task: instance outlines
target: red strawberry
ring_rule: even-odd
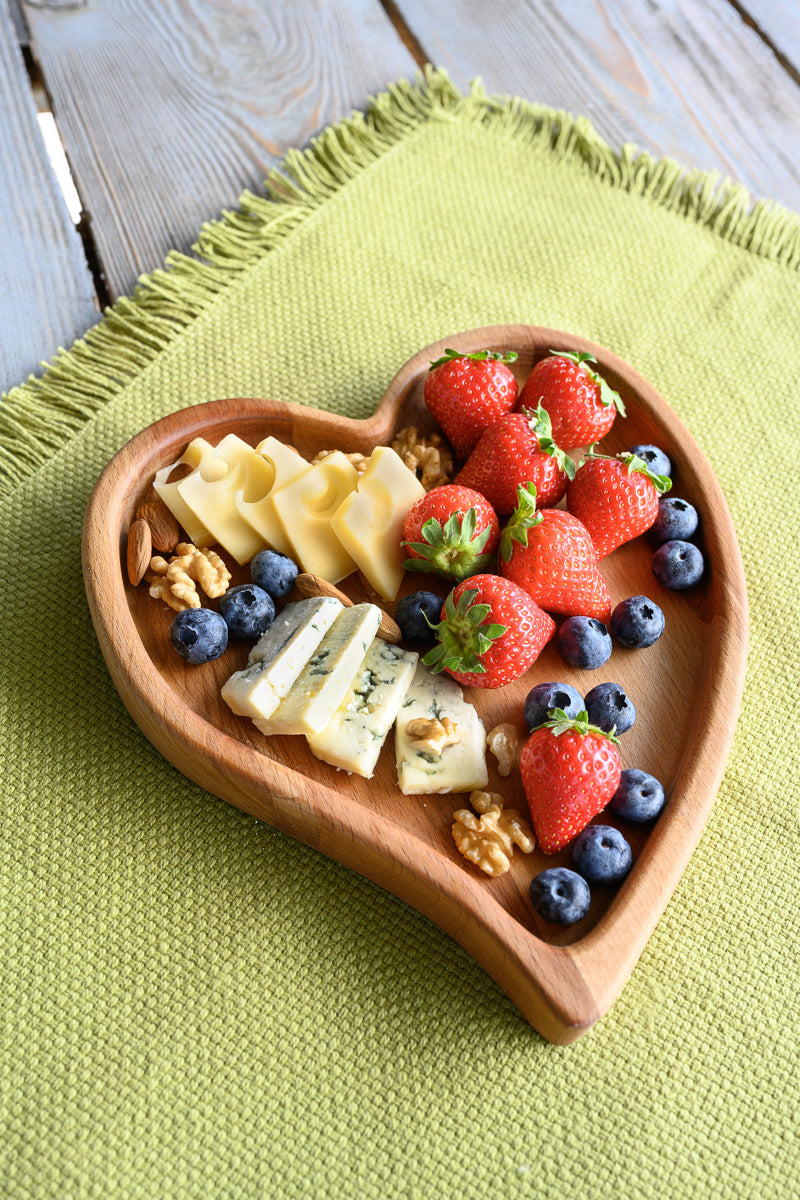
[[[535,484],[540,509],[558,504],[575,472],[575,464],[552,440],[548,415],[541,406],[534,412],[516,412],[505,415],[484,433],[454,482],[476,489],[487,498],[498,514],[506,515],[512,513],[517,505],[517,487],[530,481]]]
[[[567,507],[588,529],[600,560],[619,546],[647,531],[657,519],[659,497],[671,488],[671,479],[653,474],[644,461],[631,452],[620,453],[616,458],[594,454],[592,446],[568,488]]]
[[[596,618],[608,626],[611,616],[611,603],[608,589],[597,563],[597,557],[590,534],[576,517],[560,509],[548,509],[536,512],[536,488],[530,484],[518,489],[519,505],[502,533],[499,572],[526,590],[541,607],[550,612],[571,616],[583,615]]]
[[[532,732],[521,754],[520,769],[531,817],[539,848],[546,854],[553,854],[564,848],[607,804],[619,786],[621,767],[617,737],[589,724],[585,710],[572,720],[561,710],[555,709],[548,720]]]
[[[430,490],[413,505],[406,516],[403,527],[404,545],[413,556],[403,564],[407,569],[440,574],[458,580],[489,569],[499,538],[499,522],[493,508],[485,498],[474,490],[449,483]]]
[[[473,576],[459,584],[444,602],[442,620],[436,628],[438,644],[424,656],[423,662],[436,673],[445,670],[462,685],[483,688],[499,688],[523,675],[535,660],[556,629],[554,621],[517,585],[496,575],[484,574]]]
[[[536,407],[539,403],[548,411],[552,424],[552,438],[565,450],[586,446],[597,441],[610,430],[617,412],[625,416],[625,407],[620,397],[600,375],[585,364],[597,362],[590,353],[572,353],[551,351],[552,357],[542,360],[535,365],[520,394],[520,406]]]
[[[424,399],[428,409],[448,438],[458,458],[465,459],[483,432],[501,416],[514,408],[518,394],[517,380],[507,364],[514,362],[518,355],[514,352],[503,353],[485,350],[463,355],[447,348],[443,357],[432,362],[424,387]]]

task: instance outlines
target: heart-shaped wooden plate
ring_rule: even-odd
[[[85,585],[97,636],[116,688],[144,734],[174,766],[210,792],[370,878],[425,913],[475,956],[543,1037],[563,1045],[576,1039],[604,1014],[619,994],[671,896],[703,829],[724,772],[739,709],[747,652],[747,600],[741,559],[729,512],[711,466],[681,422],[649,384],[622,360],[600,347],[562,332],[514,324],[462,332],[423,349],[399,371],[371,419],[355,421],[296,405],[253,399],[227,399],[180,410],[145,429],[122,448],[100,476],[86,512],[83,547]],[[608,382],[620,392],[628,409],[602,444],[606,454],[641,443],[659,444],[673,461],[673,493],[692,501],[701,515],[706,574],[702,585],[688,592],[667,592],[655,582],[650,567],[653,545],[646,536],[615,551],[602,564],[614,603],[632,594],[649,594],[666,612],[666,632],[654,646],[640,652],[616,648],[606,666],[586,673],[565,666],[554,639],[523,679],[502,689],[467,691],[489,729],[501,720],[513,721],[524,739],[523,701],[534,683],[555,679],[572,684],[583,694],[605,679],[620,683],[635,703],[638,721],[621,739],[623,766],[643,768],[663,781],[669,802],[652,829],[599,818],[622,828],[634,851],[634,867],[619,890],[595,888],[589,916],[565,930],[539,920],[527,898],[531,878],[546,866],[569,865],[569,850],[553,857],[515,853],[510,872],[491,880],[460,856],[451,837],[452,813],[468,799],[460,795],[404,797],[397,788],[391,735],[372,781],[338,771],[315,759],[301,737],[265,738],[248,720],[235,716],[220,699],[220,685],[246,661],[249,645],[232,642],[220,660],[191,668],[173,652],[168,636],[173,612],[127,582],[124,564],[128,528],[158,469],[177,460],[190,440],[200,434],[213,444],[232,431],[254,446],[270,433],[311,457],[323,448],[362,452],[390,441],[395,430],[410,423],[431,427],[421,394],[429,365],[448,345],[465,352],[485,348],[517,351],[515,370],[521,382],[549,349],[592,352]],[[527,812],[519,773],[500,779],[491,756],[489,789],[503,794],[507,806]],[[341,585],[355,600],[371,598],[358,575]],[[406,579],[405,592],[429,585],[429,576]],[[235,568],[233,583],[248,580],[247,568]]]

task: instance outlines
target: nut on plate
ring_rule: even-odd
[[[407,468],[415,473],[426,491],[450,482],[453,476],[454,466],[452,452],[442,436],[436,432],[422,434],[416,426],[411,425],[398,430],[391,444],[392,449],[397,453]]]
[[[437,718],[417,718],[409,722],[406,728],[406,733],[415,750],[420,751],[439,757],[447,746],[458,744],[463,740],[463,733],[458,724],[448,717],[444,717],[441,721]]]
[[[359,452],[345,453],[345,456],[359,475],[363,474],[366,469],[369,460],[367,456]],[[334,452],[330,450],[324,450],[317,453],[309,465],[314,466]]]
[[[141,519],[135,519],[131,524],[128,534],[126,553],[126,560],[127,572],[130,583],[135,587],[145,576],[153,550],[151,530],[147,522]]]
[[[475,810],[481,814],[479,818],[469,809],[454,811],[453,837],[459,852],[489,876],[495,877],[505,873],[510,869],[510,862],[515,844],[523,853],[531,853],[535,847],[535,839],[530,824],[514,810],[505,810],[500,795],[476,790],[471,793],[470,802]]]
[[[219,555],[211,549],[199,549],[191,543],[179,543],[176,547],[177,554],[168,561],[159,555],[150,559],[150,570],[146,576],[151,596],[162,600],[176,611],[202,607],[196,584],[211,598],[217,598],[226,592],[231,576],[230,572]]]
[[[177,520],[160,497],[140,505],[136,512],[136,520],[144,520],[150,528],[153,549],[161,553],[167,553],[173,551],[180,539],[180,530]]]
[[[509,776],[515,764],[519,738],[518,732],[515,726],[509,722],[502,722],[491,729],[486,736],[487,748],[497,758],[498,772],[504,778]]]

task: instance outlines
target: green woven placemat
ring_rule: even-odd
[[[800,436],[794,347],[800,322],[800,221],[766,205],[748,215],[745,194],[668,164],[608,151],[588,124],[520,102],[459,95],[442,75],[398,86],[287,163],[269,198],[244,197],[241,211],[202,231],[198,261],[177,256],[46,373],[8,395],[0,415],[3,824],[0,851],[2,1190],[3,1197],[405,1197],[795,1197],[798,1100],[797,728],[800,607],[794,567],[798,506],[790,466]],[[700,847],[621,999],[597,1028],[571,1048],[554,1048],[538,1037],[481,969],[425,918],[366,881],[200,791],[158,756],[127,715],[102,664],[84,599],[79,558],[82,515],[95,478],[119,445],[153,419],[184,405],[228,395],[263,395],[368,416],[398,366],[422,345],[463,328],[522,321],[570,330],[608,346],[648,377],[689,425],[715,466],[741,538],[751,603],[752,645],[743,709],[728,770]],[[664,696],[664,727],[682,696]]]

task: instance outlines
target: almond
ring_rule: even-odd
[[[127,544],[127,567],[128,577],[132,585],[136,586],[144,576],[149,566],[153,548],[153,543],[150,525],[144,519],[135,519],[130,526]]]
[[[352,606],[353,602],[349,597],[334,585],[315,575],[307,573],[302,573],[297,576],[295,583],[295,594],[304,599],[325,596],[336,598],[346,607]],[[399,627],[392,617],[382,610],[381,621],[378,630],[378,636],[387,642],[398,644],[401,640],[401,633]]]
[[[136,518],[144,521],[148,524],[151,534],[153,547],[161,553],[166,553],[172,551],[180,539],[180,530],[177,520],[163,501],[159,498],[141,505],[136,512]]]

